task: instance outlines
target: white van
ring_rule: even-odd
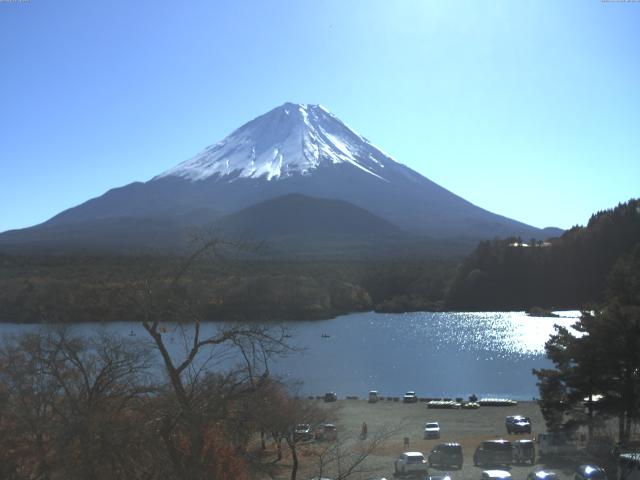
[[[377,403],[379,399],[378,392],[377,390],[371,390],[370,392],[369,390],[368,402],[371,403]]]

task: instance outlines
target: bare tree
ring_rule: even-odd
[[[263,387],[269,375],[269,359],[276,355],[282,355],[290,350],[285,341],[285,330],[277,326],[253,324],[222,324],[202,326],[202,311],[182,283],[187,272],[207,254],[219,258],[221,249],[246,248],[241,244],[216,239],[204,243],[185,259],[171,276],[144,283],[136,293],[137,301],[144,305],[145,317],[141,323],[159,353],[168,379],[171,408],[166,409],[162,416],[159,431],[176,476],[183,479],[195,480],[214,477],[216,459],[207,454],[206,446],[214,430],[228,440],[235,440],[236,450],[241,453],[252,432],[246,429],[227,428],[220,431],[221,426],[232,424],[239,419],[247,420],[247,407],[242,407],[241,402]],[[171,336],[177,336],[182,347],[179,353],[168,347]],[[232,404],[235,410],[230,414]]]
[[[371,455],[375,455],[390,437],[400,431],[400,426],[385,427],[377,431],[369,440],[363,441],[359,437],[351,436],[340,436],[334,441],[324,444],[313,450],[312,454],[316,459],[313,474],[321,479],[325,475],[330,475],[336,480],[344,480],[356,475],[371,473],[372,469],[367,466],[367,461]]]
[[[272,357],[290,352],[284,329],[276,325],[203,323],[195,285],[204,289],[189,272],[207,253],[218,259],[221,250],[244,246],[214,239],[204,244],[179,264],[172,273],[130,283],[127,294],[142,316],[141,324],[149,339],[132,340],[101,335],[82,337],[63,329],[24,335],[7,343],[0,355],[0,478],[44,480],[102,478],[144,480],[194,480],[224,478],[250,478],[249,466],[250,448],[258,434],[277,430],[264,417],[268,413],[279,420],[292,399],[285,393],[284,411],[276,412],[265,401],[276,383],[270,376],[269,363]],[[292,418],[290,414],[282,435],[295,446]],[[157,365],[158,358],[167,381],[161,382]]]
[[[7,391],[2,425],[19,449],[14,449],[16,469],[14,478],[54,479],[59,478],[144,478],[138,474],[139,457],[136,453],[140,431],[126,419],[135,415],[136,403],[149,393],[150,389],[144,380],[149,364],[148,350],[130,341],[105,335],[98,335],[88,339],[71,335],[63,329],[53,331],[25,334],[5,344],[0,356],[0,381]]]

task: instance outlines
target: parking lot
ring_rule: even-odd
[[[357,444],[363,421],[367,423],[368,441],[384,433],[385,439],[373,454],[369,455],[366,462],[366,471],[349,477],[356,479],[379,478],[383,477],[390,479],[394,477],[394,461],[402,451],[420,451],[426,456],[436,444],[446,442],[457,442],[462,445],[464,460],[462,469],[431,467],[428,473],[434,475],[448,473],[453,480],[480,480],[483,471],[494,467],[473,465],[473,453],[481,440],[501,438],[512,440],[536,437],[536,433],[545,431],[543,419],[536,402],[521,402],[517,406],[501,407],[482,407],[475,410],[453,409],[428,409],[424,403],[405,404],[401,402],[383,401],[373,404],[361,400],[340,400],[334,403],[322,404],[323,408],[332,409],[339,437],[345,446]],[[542,468],[555,470],[561,480],[573,479],[574,469],[580,462],[577,458],[551,464],[543,464],[537,461],[535,465],[511,465],[506,468],[515,480],[525,480],[529,473]],[[532,425],[532,434],[507,435],[504,417],[518,414],[530,417]],[[424,423],[438,421],[441,429],[441,439],[423,439]],[[312,468],[302,468],[302,472],[308,471],[311,477],[314,473]],[[313,460],[309,459],[306,463],[308,467],[312,467]],[[327,468],[326,476],[331,478],[331,472]]]

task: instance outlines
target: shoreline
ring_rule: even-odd
[[[566,308],[550,310],[554,315],[532,315],[524,308],[519,310],[511,309],[469,310],[411,310],[397,311],[359,310],[335,312],[326,316],[304,316],[294,319],[285,317],[280,319],[268,318],[249,318],[243,319],[235,317],[225,318],[210,317],[201,319],[201,323],[254,323],[277,324],[295,324],[301,322],[311,322],[331,320],[355,314],[365,314],[386,315],[420,313],[444,313],[476,315],[495,313],[509,313],[524,314],[529,318],[578,318],[582,310],[578,308]],[[49,326],[95,324],[108,324],[141,323],[141,320],[111,319],[91,319],[73,322],[46,322],[41,320],[33,319],[19,321],[8,319],[0,318],[0,325],[45,325]],[[561,315],[564,313],[577,313],[578,315]],[[185,324],[195,323],[192,321],[186,321]]]

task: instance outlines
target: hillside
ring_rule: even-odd
[[[374,215],[363,209],[344,201],[327,199],[319,199],[300,194],[289,194],[253,205],[221,219],[217,222],[218,227],[227,232],[249,232],[253,237],[265,239],[284,236],[318,236],[333,235],[356,236],[385,236],[398,235],[403,232],[395,225]]]
[[[640,243],[640,200],[633,199],[612,209],[599,212],[593,215],[585,227],[574,227],[560,237],[549,242],[534,242],[514,238],[481,242],[475,251],[461,264],[447,297],[447,305],[452,309],[471,310],[519,309],[535,306],[554,308],[582,308],[602,299],[608,276],[617,259]]]

